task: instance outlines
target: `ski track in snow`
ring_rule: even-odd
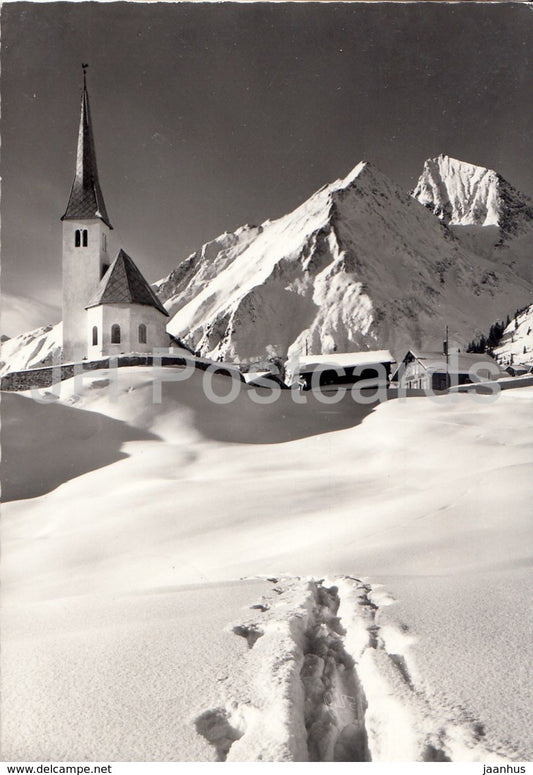
[[[502,750],[484,745],[484,726],[464,713],[462,718],[447,717],[443,711],[432,707],[431,698],[426,695],[409,652],[409,645],[416,640],[407,626],[380,622],[384,608],[396,602],[381,585],[371,585],[367,580],[346,576],[322,580],[293,578],[269,579],[274,585],[271,594],[251,607],[255,613],[227,629],[248,642],[241,676],[217,678],[223,688],[221,706],[207,709],[194,719],[196,731],[214,747],[217,761],[303,761],[326,762],[414,761],[509,761]]]

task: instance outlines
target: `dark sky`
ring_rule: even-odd
[[[523,5],[473,4],[193,3],[166,4],[68,2],[64,3],[6,3],[2,8],[3,212],[3,290],[55,304],[60,302],[61,223],[73,177],[82,61],[90,62],[88,79],[101,184],[116,238],[114,249],[124,246],[152,282],[167,273],[185,256],[221,232],[284,214],[322,185],[346,173],[361,159],[371,160],[406,189],[413,188],[425,159],[442,153],[495,169],[525,193],[533,194],[531,147],[533,136],[533,9]]]

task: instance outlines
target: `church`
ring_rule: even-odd
[[[63,224],[62,267],[63,363],[131,353],[151,353],[156,348],[167,348],[171,342],[166,330],[169,315],[131,257],[122,248],[112,262],[109,257],[109,239],[112,228],[99,183],[86,77],[84,68],[75,175],[66,210],[61,219]]]

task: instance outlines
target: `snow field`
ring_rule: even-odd
[[[4,750],[14,759],[202,760],[207,758],[374,759],[528,760],[533,749],[524,712],[530,663],[526,575],[530,541],[530,486],[533,458],[532,387],[503,391],[493,403],[465,394],[434,401],[417,398],[370,407],[295,405],[284,392],[274,407],[249,402],[245,385],[236,404],[220,407],[206,401],[196,380],[163,384],[162,404],[152,404],[153,374],[149,368],[119,369],[118,401],[110,401],[107,372],[93,373],[80,394],[68,380],[53,405],[38,404],[27,396],[3,394],[4,462],[14,500],[3,506],[4,675],[13,676],[4,687]],[[265,588],[255,594],[241,577],[279,577],[282,594]]]
[[[249,647],[238,676],[223,677],[224,704],[204,711],[195,721],[197,730],[215,748],[218,761],[504,761],[503,757],[483,744],[484,732],[479,724],[460,716],[448,717],[433,706],[417,677],[410,651],[413,636],[389,622],[380,625],[382,608],[395,602],[362,580],[347,576],[328,580],[271,578],[272,590],[253,607],[256,615],[244,617],[228,629],[246,640]]]

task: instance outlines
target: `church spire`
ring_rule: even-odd
[[[76,162],[76,170],[67,208],[61,220],[78,220],[99,218],[112,229],[107,213],[98,178],[97,166],[86,81],[86,69],[88,65],[83,65],[83,86],[81,102],[81,111],[78,138]]]

